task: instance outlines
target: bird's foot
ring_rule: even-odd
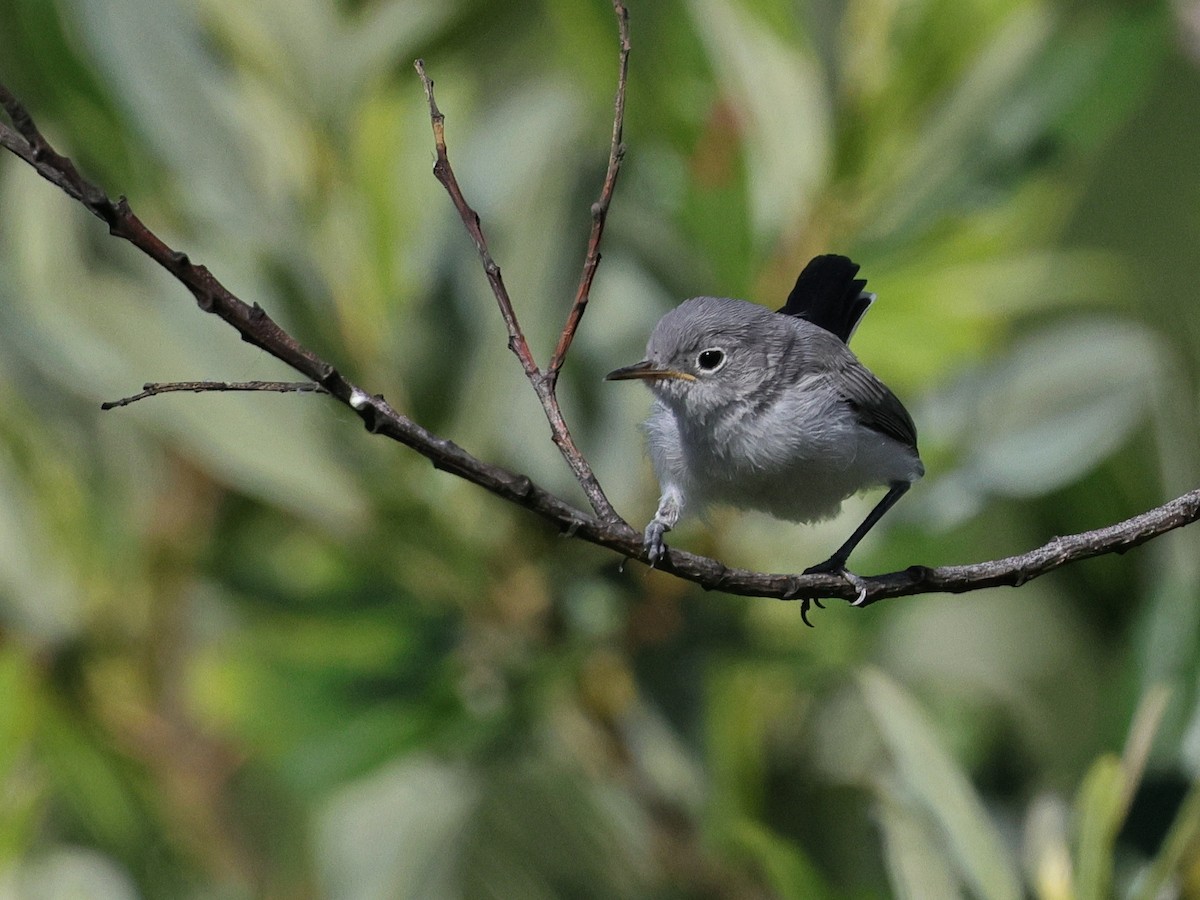
[[[647,555],[649,564],[652,569],[658,562],[665,557],[667,549],[664,539],[665,532],[670,530],[666,524],[657,520],[652,520],[645,529],[643,545]]]
[[[862,578],[846,569],[844,560],[840,560],[835,556],[827,560],[804,570],[803,574],[827,574],[840,575],[856,592],[856,597],[851,603],[854,607],[863,605],[867,597],[867,585]]]

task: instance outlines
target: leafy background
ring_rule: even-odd
[[[15,159],[0,163],[0,889],[2,897],[1148,897],[1200,896],[1198,532],[1182,530],[1128,555],[1079,564],[1019,589],[896,600],[862,612],[834,602],[806,630],[794,605],[707,593],[552,533],[540,522],[364,433],[349,413],[312,396],[174,395],[102,415],[97,407],[152,380],[288,376],[194,306],[184,291]],[[1200,8],[1194,3],[1027,0],[630,0],[633,36],[626,157],[593,300],[560,387],[574,429],[617,507],[635,523],[652,513],[656,491],[639,447],[645,392],[602,382],[603,372],[638,358],[651,324],[683,296],[715,292],[778,305],[808,257],[831,250],[852,254],[881,295],[854,348],[914,409],[929,474],[855,557],[860,572],[992,558],[1132,515],[1196,484],[1200,180]],[[410,61],[423,55],[437,84],[457,173],[486,228],[532,342],[545,360],[572,294],[606,154],[616,63],[615,22],[605,0],[254,0],[0,0],[0,73],[59,147],[162,234],[363,384],[435,430],[582,503],[511,356],[472,248],[435,180],[427,110]],[[805,529],[734,514],[679,529],[677,544],[749,567],[795,571],[839,543],[871,497],[831,524]]]

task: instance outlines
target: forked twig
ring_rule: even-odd
[[[593,223],[578,290],[548,368],[543,371],[537,364],[520,324],[502,277],[501,269],[492,256],[478,215],[465,198],[449,161],[445,133],[445,118],[436,103],[433,80],[427,74],[423,59],[416,60],[414,66],[422,82],[429,107],[436,152],[434,175],[446,190],[478,252],[507,330],[509,346],[519,360],[525,374],[533,387],[550,425],[552,439],[571,469],[597,515],[605,522],[622,522],[600,485],[586,458],[576,444],[565,421],[556,393],[557,377],[589,299],[591,285],[600,260],[600,242],[624,153],[622,141],[629,49],[628,13],[621,0],[613,0],[620,40],[618,83],[614,107],[613,135],[608,167],[599,198],[592,208]]]

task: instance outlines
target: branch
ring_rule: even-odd
[[[127,240],[160,265],[188,288],[202,310],[215,314],[240,332],[244,340],[265,350],[335,393],[331,384],[348,397],[350,388],[333,367],[302,346],[274,322],[261,307],[244,303],[230,292],[203,266],[194,265],[185,253],[173,250],[135,216],[124,196],[114,202],[98,187],[80,175],[70,159],[57,153],[38,130],[29,113],[4,85],[0,83],[0,102],[17,131],[0,122],[0,144],[27,162],[39,173],[108,224],[110,234]]]
[[[599,250],[606,218],[624,154],[622,139],[630,42],[627,11],[621,0],[613,0],[620,41],[617,93],[614,104],[613,135],[607,172],[598,201],[592,205],[593,225],[577,293],[548,368],[544,371],[538,366],[530,349],[503,281],[500,268],[491,255],[478,213],[470,206],[462,192],[449,160],[444,127],[445,118],[436,104],[433,81],[426,73],[423,59],[416,59],[414,66],[423,84],[429,108],[436,153],[434,175],[446,190],[478,252],[509,336],[509,347],[517,357],[540,402],[551,428],[551,437],[571,469],[597,515],[607,523],[626,525],[608,500],[588,462],[574,441],[561,410],[556,394],[558,375],[589,299],[591,285],[601,257]]]
[[[599,250],[610,204],[625,152],[623,141],[623,125],[630,44],[628,25],[628,13],[620,0],[612,0],[617,15],[620,41],[618,85],[615,103],[615,111],[608,168],[599,199],[591,208],[593,222],[580,281],[575,298],[546,374],[546,378],[552,391],[589,301],[591,286],[601,258]]]
[[[525,373],[535,384],[540,373],[517,317],[503,280],[501,270],[491,255],[478,213],[469,205],[462,192],[449,161],[444,128],[444,116],[437,106],[433,91],[434,83],[426,74],[423,60],[416,59],[414,66],[422,81],[429,107],[437,157],[433,171],[434,175],[447,191],[477,249],[509,335],[509,347],[518,358]]]
[[[429,431],[392,408],[382,396],[368,394],[280,328],[258,304],[248,305],[226,289],[206,268],[192,263],[186,254],[173,250],[136,217],[123,197],[114,203],[100,188],[83,178],[68,158],[60,155],[45,141],[26,109],[0,84],[0,100],[13,126],[0,122],[0,144],[107,223],[112,234],[130,242],[187,286],[201,310],[219,316],[246,340],[297,370],[335,399],[355,411],[370,432],[392,438],[428,458],[436,468],[454,474],[540,516],[566,533],[633,559],[645,560],[641,534],[611,513],[606,500],[594,514],[580,510],[533,483],[527,476],[481,461],[452,442]],[[1122,523],[1057,539],[1025,554],[971,565],[928,568],[921,566],[861,579],[866,589],[865,605],[891,598],[931,592],[959,593],[1001,585],[1017,586],[1077,560],[1124,551],[1200,519],[1200,488]],[[821,597],[854,598],[857,590],[839,576],[771,574],[729,567],[716,560],[672,549],[658,567],[662,571],[705,587],[734,594],[801,600],[803,607]],[[507,297],[472,210],[455,200],[469,231],[474,220],[484,265],[493,289]],[[436,141],[441,119],[432,95],[432,82],[427,82]],[[598,260],[599,233],[594,221],[588,264]],[[510,334],[524,341],[513,315]],[[615,182],[614,169],[618,154],[610,158],[610,179]],[[533,382],[554,397],[540,377]]]
[[[105,411],[126,406],[143,399],[167,393],[178,392],[191,392],[195,393],[243,391],[247,392],[310,393],[326,393],[325,389],[313,382],[290,382],[268,381],[233,382],[203,381],[189,381],[185,382],[146,383],[140,393],[113,401],[108,401],[101,404],[101,409]]]

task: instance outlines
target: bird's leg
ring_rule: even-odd
[[[644,533],[644,548],[647,553],[650,566],[654,567],[664,556],[667,549],[663,538],[666,532],[672,529],[678,520],[683,510],[683,498],[677,487],[669,485],[665,488],[654,517],[647,526]]]
[[[882,517],[911,487],[911,482],[898,481],[891,484],[887,493],[872,510],[841,547],[827,560],[804,570],[804,574],[815,574],[820,573],[839,574],[856,589],[857,596],[852,605],[860,605],[866,600],[866,586],[862,579],[847,570],[845,565],[851,553],[871,529]]]

